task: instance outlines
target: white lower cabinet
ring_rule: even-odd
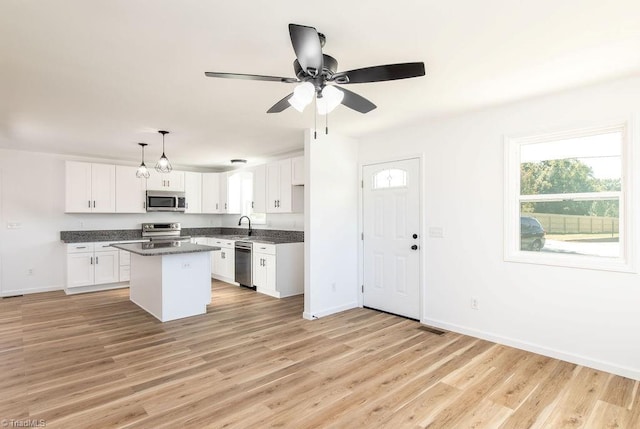
[[[97,242],[93,243],[81,243],[67,244],[67,273],[66,294],[103,290],[128,286],[122,282],[129,282],[130,256],[128,252],[124,252],[111,247],[109,242]]]
[[[268,244],[254,243],[253,248],[253,282],[258,292],[279,298],[302,294],[304,293],[304,252],[303,243]]]
[[[207,245],[220,247],[221,251],[215,251],[211,252],[212,264],[212,272],[211,277],[220,280],[231,283],[235,283],[235,241],[226,239],[214,238],[207,238]]]

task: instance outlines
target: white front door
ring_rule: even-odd
[[[420,213],[419,158],[363,166],[363,221],[364,243],[364,283],[363,300],[364,306],[416,319],[420,319]]]

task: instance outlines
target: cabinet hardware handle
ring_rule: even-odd
[[[94,199],[93,204],[93,208],[97,207],[96,206],[96,203]]]
[[[88,200],[88,208],[91,208],[91,202],[92,201]]]
[[[84,249],[87,247],[85,246],[77,246],[74,248],[79,249]]]
[[[166,181],[168,182],[168,187],[170,187],[170,180]]]
[[[90,265],[93,265],[93,257],[90,257]]]
[[[96,266],[98,263],[98,258],[96,255],[95,260]]]
[[[218,203],[216,203],[216,210],[218,210]]]
[[[188,203],[189,202],[185,203],[185,208],[188,209],[189,208]]]
[[[225,259],[225,253],[223,252],[221,252],[221,259]]]
[[[146,208],[146,202],[143,202],[143,208],[147,209]]]
[[[277,207],[277,200],[274,200],[274,208]]]
[[[225,203],[225,210],[227,210],[227,203]]]

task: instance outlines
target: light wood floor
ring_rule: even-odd
[[[423,329],[419,323],[366,309],[356,309],[314,321],[302,320],[302,296],[279,300],[215,281],[209,314],[162,324],[129,301],[128,289],[72,296],[54,292],[0,300],[0,419],[43,419],[49,428],[179,428],[183,427],[384,428],[640,428],[640,400],[636,381],[450,332],[440,336]]]

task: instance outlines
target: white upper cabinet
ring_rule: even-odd
[[[137,167],[116,165],[115,167],[116,197],[116,213],[142,213],[146,212],[146,179],[136,177]]]
[[[304,165],[304,156],[299,156],[301,157],[291,158],[292,170],[292,185],[304,185],[305,174]]]
[[[266,213],[266,165],[261,165],[252,169],[253,175],[253,191],[252,204],[252,211],[256,213]]]
[[[221,213],[220,196],[220,186],[219,173],[202,173],[202,213]]]
[[[150,168],[150,176],[147,180],[147,190],[174,191],[184,192],[185,188],[184,184],[185,178],[184,172],[174,170],[168,173],[160,173]]]
[[[116,204],[115,192],[115,165],[86,163],[81,162],[67,161],[65,165],[65,178],[66,184],[65,207],[65,212],[74,213],[88,212],[99,213],[114,213]]]
[[[185,213],[202,213],[202,173],[192,172],[184,172],[184,184],[186,203]]]
[[[266,213],[289,213],[302,211],[303,198],[302,187],[294,187],[292,184],[292,164],[291,159],[284,160],[271,163],[266,165]]]
[[[219,173],[219,205],[220,209],[219,213],[228,213],[228,173]]]

